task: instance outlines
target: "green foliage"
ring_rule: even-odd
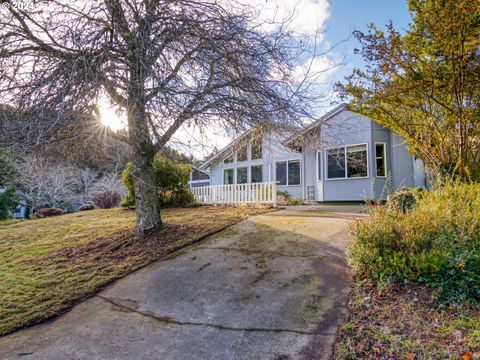
[[[346,252],[348,261],[360,278],[381,282],[393,280],[423,283],[436,288],[439,299],[447,301],[480,301],[480,184],[470,184],[450,183],[438,189],[415,195],[415,205],[405,213],[401,207],[383,206],[373,207],[369,217],[356,223],[351,230],[356,239]]]
[[[133,164],[130,162],[128,162],[125,168],[122,173],[122,181],[124,185],[127,190],[127,193],[120,203],[121,206],[125,208],[130,208],[135,206],[134,184],[133,180],[133,176],[132,172],[133,168]]]
[[[0,187],[5,187],[13,183],[15,179],[18,175],[18,173],[15,168],[7,151],[3,149],[0,149]]]
[[[387,198],[387,205],[389,208],[393,208],[398,210],[404,212],[404,213],[410,210],[414,207],[416,200],[422,190],[420,189],[413,189],[401,188],[396,191],[389,194]]]
[[[435,0],[409,0],[408,5],[413,18],[409,29],[403,34],[389,24],[384,32],[372,24],[367,32],[356,31],[354,34],[361,44],[360,52],[366,64],[365,69],[355,69],[343,84],[337,84],[342,95],[351,101],[350,108],[373,119],[396,134],[405,138],[412,153],[423,159],[432,176],[443,178],[457,177],[461,179],[480,181],[480,164],[478,160],[480,125],[478,106],[480,99],[478,80],[480,69],[480,2],[468,0],[447,1]]]
[[[161,206],[185,206],[194,201],[194,196],[187,187],[191,168],[187,165],[174,163],[165,157],[160,156],[156,156],[153,163],[153,167],[157,191],[158,201]],[[133,164],[129,162],[122,174],[122,181],[127,190],[127,194],[121,203],[121,207],[131,207],[135,206],[135,199],[133,175],[132,176]]]
[[[15,209],[18,203],[18,200],[14,190],[10,189],[9,189],[1,193],[0,194],[0,220],[8,219],[12,218],[12,213]]]

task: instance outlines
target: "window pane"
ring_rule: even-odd
[[[233,155],[231,154],[229,155],[224,159],[224,163],[233,163]]]
[[[344,148],[339,148],[337,149],[331,149],[327,151],[327,178],[331,179],[338,178],[345,178],[345,152]]]
[[[243,147],[237,151],[237,162],[247,161],[247,147],[245,146]]]
[[[251,166],[251,183],[255,183],[262,182],[263,180],[262,165],[257,165],[259,166]]]
[[[233,184],[233,169],[225,169],[224,172],[224,184]]]
[[[247,167],[240,167],[242,168],[237,168],[237,183],[240,184],[244,184],[248,182]]]
[[[367,145],[357,145],[355,146],[351,146],[347,147],[347,178],[368,177],[367,160]]]
[[[386,175],[386,167],[385,148],[385,144],[376,144],[375,148],[376,158],[376,175],[379,177],[385,177]]]
[[[289,161],[288,164],[288,185],[300,185],[300,163],[299,159],[294,161]]]
[[[278,185],[286,185],[286,162],[280,162],[276,163],[276,180]]]
[[[262,158],[262,138],[261,136],[258,136],[254,137],[251,143],[251,159],[253,160]]]

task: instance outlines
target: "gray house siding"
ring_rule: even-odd
[[[346,110],[343,110],[328,121],[328,125],[322,127],[323,133],[321,138],[324,145],[321,151],[321,159],[323,190],[323,201],[361,201],[372,198],[373,194],[372,189],[372,179],[374,168],[372,157],[373,148],[372,143],[372,137],[371,120],[360,115]],[[351,145],[358,145],[361,144],[367,144],[367,156],[368,174],[366,178],[355,178],[329,179],[327,175],[327,169],[326,162],[328,149]]]

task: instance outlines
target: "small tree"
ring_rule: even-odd
[[[463,180],[470,179],[480,180],[480,89],[479,85],[480,71],[480,5],[478,1],[409,0],[408,4],[412,17],[412,22],[407,32],[403,35],[394,29],[393,25],[389,24],[385,33],[372,24],[368,33],[357,31],[353,33],[362,45],[360,52],[366,63],[366,70],[356,69],[339,88],[344,97],[351,100],[351,108],[369,117],[406,139],[412,153],[424,160],[432,175],[441,177],[454,175]]]

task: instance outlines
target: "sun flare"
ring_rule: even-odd
[[[100,119],[103,125],[110,128],[111,130],[116,131],[126,128],[126,120],[123,115],[119,112],[107,102],[102,100],[97,103],[99,109],[100,115]]]

